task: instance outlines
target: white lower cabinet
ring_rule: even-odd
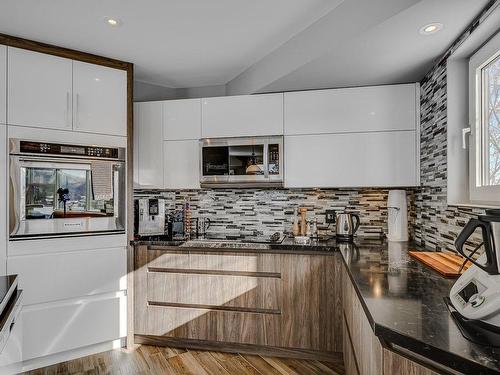
[[[73,252],[17,256],[9,257],[7,264],[8,274],[19,274],[19,287],[23,289],[24,305],[30,305],[83,296],[93,295],[110,292],[125,290],[127,269],[126,260],[126,248],[111,248],[107,249],[90,250]]]
[[[115,340],[126,336],[126,297],[124,292],[115,293],[47,304],[25,306],[22,313],[23,317],[24,332],[23,343],[23,361],[28,360],[74,349],[98,343]]]
[[[6,193],[7,189],[7,165],[6,134],[7,130],[5,125],[0,125],[0,197],[3,197],[0,200],[0,275],[4,275],[6,272],[6,266],[7,248],[6,244],[7,240],[6,238],[7,234],[7,197]]]
[[[199,140],[183,140],[181,141],[165,141],[163,147],[164,188],[168,189],[196,189],[200,188],[199,144]]]
[[[418,184],[417,152],[417,136],[415,131],[394,131],[384,132],[285,136],[285,187],[292,188],[326,187],[383,187],[414,186]]]

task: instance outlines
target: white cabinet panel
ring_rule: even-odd
[[[278,94],[247,95],[239,96],[208,98],[202,99],[202,138],[225,137],[256,136],[271,135],[283,135],[283,94]]]
[[[167,189],[195,189],[200,188],[199,165],[199,140],[188,140],[186,141],[165,141],[163,146],[164,158],[164,187]]]
[[[117,291],[126,289],[126,248],[110,248],[77,252],[59,253],[23,256],[12,256],[8,258],[7,267],[9,274],[18,274],[20,288],[24,290],[24,304],[27,305],[95,294]]]
[[[163,145],[162,134],[162,102],[145,102],[135,104],[135,109],[134,138],[136,145],[134,152],[136,162],[135,167],[136,180],[135,188],[163,188],[163,156],[162,149]]]
[[[416,124],[416,84],[379,86],[325,90],[316,90],[284,93],[285,113],[285,135],[376,131],[399,130],[415,130]]]
[[[9,47],[8,52],[8,124],[71,130],[72,128],[71,108],[72,82],[72,60],[45,54]]]
[[[6,124],[6,116],[7,94],[7,47],[3,45],[0,45],[0,124]]]
[[[123,136],[127,135],[127,71],[81,62],[73,61],[73,116],[74,130],[86,132]]]
[[[164,140],[197,140],[201,138],[201,99],[189,99],[185,100],[171,100],[163,102],[163,132]]]
[[[72,301],[64,301],[51,304],[24,306],[22,311],[24,336],[23,341],[23,360],[27,360],[94,344],[118,339],[126,335],[126,297],[123,292],[117,294],[88,298]]]
[[[417,178],[416,135],[415,131],[333,134],[296,136],[285,136],[285,187],[374,187],[413,186],[417,185]]]

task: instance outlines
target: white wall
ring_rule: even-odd
[[[220,96],[226,96],[226,85],[220,85],[185,88],[173,88],[140,81],[134,81],[134,102],[180,99],[201,98]]]

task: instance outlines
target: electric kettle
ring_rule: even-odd
[[[360,224],[360,219],[358,215],[354,213],[343,212],[336,215],[336,239],[339,241],[352,241],[355,233],[358,229]]]

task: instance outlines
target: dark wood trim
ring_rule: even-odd
[[[289,358],[306,359],[322,361],[343,361],[343,354],[340,352],[322,352],[304,349],[295,349],[235,343],[225,343],[213,341],[186,339],[180,339],[163,336],[135,335],[135,342],[138,344],[184,348],[195,350],[207,350],[234,353],[260,355],[268,357],[278,357]]]
[[[134,324],[135,303],[134,290],[135,262],[135,248],[131,244],[134,238],[134,216],[133,187],[133,177],[134,131],[133,96],[134,64],[128,64],[127,73],[127,230],[128,238],[127,242],[128,246],[127,251],[127,348],[134,348],[134,335],[135,331]]]
[[[148,306],[169,307],[185,309],[198,309],[210,311],[222,311],[237,312],[248,313],[263,314],[280,315],[282,310],[274,309],[254,308],[248,307],[229,306],[221,305],[194,304],[168,302],[148,301]]]
[[[127,71],[133,73],[133,64],[119,60],[100,56],[67,48],[55,46],[53,45],[4,34],[0,34],[0,44],[6,45],[12,47],[20,48],[47,54],[85,62],[89,63]]]
[[[211,275],[234,276],[252,277],[269,278],[281,278],[281,273],[275,272],[262,272],[240,271],[211,270],[197,269],[188,269],[168,268],[164,268],[148,267],[148,272],[168,273],[183,274]]]

